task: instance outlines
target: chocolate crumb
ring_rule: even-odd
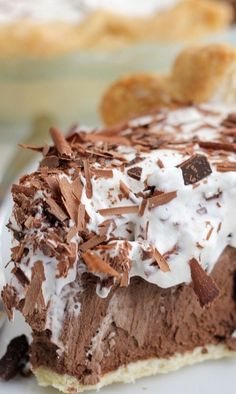
[[[58,152],[61,156],[69,157],[69,159],[72,155],[72,150],[69,144],[66,140],[64,136],[59,129],[51,127],[53,128],[50,129],[50,133],[56,148]]]
[[[142,172],[142,168],[140,167],[134,167],[127,170],[127,172],[128,176],[138,181],[140,181]]]
[[[1,358],[0,363],[0,379],[7,381],[14,378],[17,374],[22,372],[25,368],[25,366],[28,361],[29,346],[27,337],[25,335],[21,335],[11,340],[7,348],[5,355]]]

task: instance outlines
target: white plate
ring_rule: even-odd
[[[102,389],[103,394],[121,394],[138,394],[182,394],[186,392],[190,394],[236,394],[236,359],[226,359],[224,360],[207,362],[190,367],[187,367],[179,371],[171,373],[167,375],[160,375],[153,377],[142,379],[133,384],[123,385],[115,385]],[[50,388],[39,388],[34,378],[18,378],[9,382],[0,382],[0,394],[54,394],[58,392]],[[5,262],[9,261],[10,237],[8,232],[5,227],[8,218],[11,210],[11,200],[9,196],[0,213],[0,246],[2,253],[1,260]],[[18,314],[15,319],[14,323],[7,323],[0,335],[0,356],[3,354],[8,343],[11,338],[24,332],[30,332]]]

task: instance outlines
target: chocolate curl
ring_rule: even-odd
[[[199,146],[202,148],[212,150],[223,150],[229,152],[236,152],[236,143],[221,142],[207,141],[199,141]]]
[[[56,128],[52,127],[51,129],[50,127],[50,134],[57,150],[61,156],[69,157],[69,158],[71,157],[73,153],[71,148],[69,144],[66,140],[64,136],[58,128]]]
[[[189,261],[194,292],[197,296],[202,307],[211,303],[219,296],[219,290],[213,279],[207,274],[195,258],[194,258]]]

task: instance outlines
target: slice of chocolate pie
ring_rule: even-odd
[[[132,120],[125,124],[88,133],[82,128],[72,132],[66,140],[57,129],[50,129],[54,147],[23,147],[43,152],[43,158],[37,170],[24,176],[12,188],[14,207],[8,226],[13,233],[12,262],[12,277],[3,290],[3,298],[10,319],[14,309],[19,309],[32,328],[31,363],[40,385],[51,385],[65,392],[75,392],[100,387],[115,382],[128,382],[140,377],[175,370],[185,365],[209,359],[236,355],[236,227],[235,220],[236,198],[236,117],[231,108],[213,105],[201,105],[172,110],[162,110],[152,115]]]

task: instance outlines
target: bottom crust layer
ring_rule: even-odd
[[[43,367],[35,368],[34,373],[40,386],[51,386],[65,393],[77,393],[90,390],[98,390],[105,386],[115,383],[130,383],[140,378],[158,374],[159,373],[166,373],[177,370],[183,367],[208,360],[215,360],[227,357],[236,357],[236,351],[229,350],[225,345],[220,344],[218,345],[210,345],[203,347],[198,347],[194,349],[194,351],[183,354],[178,354],[168,359],[160,358],[162,359],[154,358],[130,363],[117,369],[118,370],[103,375],[98,383],[94,385],[83,385],[75,378],[66,374],[61,375],[49,369]]]

